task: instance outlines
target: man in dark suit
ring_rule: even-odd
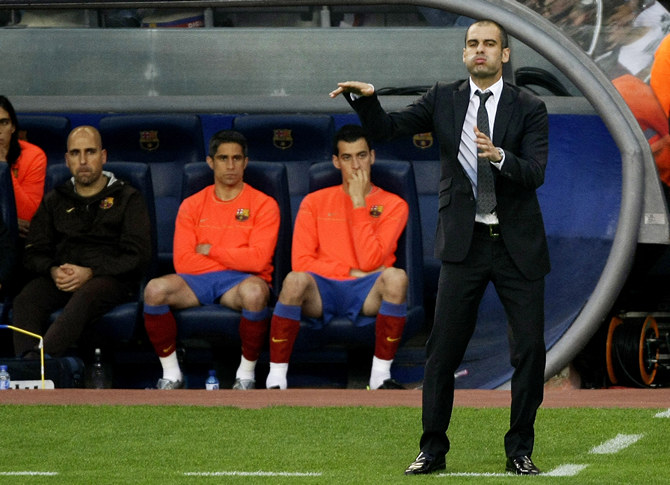
[[[425,474],[446,468],[445,456],[451,446],[446,434],[452,413],[454,392],[454,374],[461,362],[475,327],[478,307],[488,282],[492,280],[507,315],[511,362],[514,367],[510,427],[505,437],[506,471],[529,476],[540,473],[532,461],[535,416],[543,398],[545,355],[544,332],[544,278],[550,267],[545,230],[535,190],[543,184],[548,150],[548,119],[545,105],[541,100],[502,80],[502,68],[510,56],[507,35],[501,26],[488,19],[471,24],[466,33],[463,60],[470,74],[469,80],[448,84],[439,82],[413,104],[398,112],[386,113],[382,108],[371,84],[343,81],[329,96],[334,97],[343,93],[373,138],[385,139],[431,131],[440,143],[441,171],[435,255],[442,261],[433,329],[427,344],[427,358],[423,391],[423,430],[419,454],[405,474]],[[480,95],[484,105],[480,111]]]

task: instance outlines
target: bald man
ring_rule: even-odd
[[[37,276],[22,289],[14,302],[14,325],[44,337],[44,352],[53,356],[61,355],[77,342],[86,327],[113,307],[132,299],[135,295],[151,256],[150,220],[142,195],[128,184],[116,178],[113,173],[102,170],[107,158],[98,130],[90,126],[79,126],[68,135],[65,161],[73,177],[45,195],[33,219],[25,247],[24,268]],[[38,354],[35,339],[20,333],[14,333],[14,353],[25,358],[36,358]],[[50,313],[62,308],[62,313],[50,324]]]

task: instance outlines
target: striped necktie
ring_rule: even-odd
[[[495,192],[494,179],[490,163],[488,158],[478,157],[477,170],[477,214],[482,215],[487,215],[492,213],[495,209],[497,204]],[[485,92],[478,91],[475,93],[480,99],[480,103],[477,115],[477,126],[480,131],[490,137],[489,121],[488,114],[485,104],[487,100],[493,94],[489,91]]]

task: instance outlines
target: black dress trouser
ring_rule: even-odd
[[[507,314],[511,363],[514,368],[511,384],[512,400],[510,415],[510,427],[504,440],[506,456],[513,457],[532,454],[534,442],[534,424],[537,411],[543,398],[546,353],[544,339],[544,278],[529,281],[519,271],[510,257],[501,237],[493,238],[485,230],[475,230],[470,250],[465,260],[460,263],[443,263],[441,267],[433,328],[427,344],[427,358],[423,388],[423,432],[420,443],[421,451],[438,456],[446,454],[451,446],[446,434],[451,418],[454,395],[454,374],[462,360],[475,328],[479,303],[490,280],[493,284]]]

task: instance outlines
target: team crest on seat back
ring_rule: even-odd
[[[293,144],[292,129],[273,129],[273,145],[278,148],[284,150],[290,148]]]
[[[139,141],[140,149],[147,151],[153,151],[159,149],[160,142],[157,130],[145,130],[140,132]]]

